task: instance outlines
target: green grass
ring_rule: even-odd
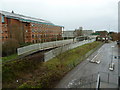
[[[32,45],[34,43],[20,43],[20,47],[29,46],[27,45]]]
[[[19,88],[52,88],[59,82],[61,78],[78,64],[84,60],[85,59],[84,57],[86,54],[87,53],[101,44],[103,44],[100,42],[95,42],[87,44],[78,47],[74,49],[67,51],[52,59],[47,62],[42,63],[38,60],[29,59],[31,60],[25,59],[17,61],[13,61],[9,63],[7,63],[2,66],[3,68],[3,88],[14,88],[12,87]],[[16,82],[16,80],[19,80],[19,83]]]
[[[16,54],[14,54],[9,56],[3,57],[2,58],[2,62],[6,62],[5,61],[14,59],[18,57],[18,55]]]
[[[60,61],[64,63],[61,63],[64,65],[62,66],[67,66],[71,64],[74,64],[76,60],[79,60],[80,63],[83,59],[85,54],[96,47],[102,43],[100,42],[95,42],[87,44],[86,44],[76,48],[68,51],[61,54],[61,57],[63,57],[61,61],[60,59],[62,58],[56,57],[45,63],[46,66],[50,68],[54,67],[54,65],[58,65],[61,64]]]

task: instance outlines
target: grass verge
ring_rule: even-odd
[[[56,83],[58,83],[61,78],[68,72],[72,69],[78,64],[83,61],[85,56],[88,52],[92,50],[101,44],[103,44],[100,42],[94,42],[87,44],[83,45],[71,50],[67,51],[52,59],[47,62],[42,63],[40,62],[40,58],[26,58],[23,60],[16,61],[12,61],[9,63],[3,64],[3,79],[3,84],[2,82],[3,88],[51,88],[55,87]]]
[[[2,58],[2,62],[3,62],[14,59],[18,57],[18,55],[16,54],[14,54],[9,56],[3,57]]]

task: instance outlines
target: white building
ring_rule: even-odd
[[[82,35],[85,36],[90,36],[93,32],[93,30],[82,30]]]
[[[62,37],[66,38],[64,37],[68,38],[72,38],[76,36],[74,36],[74,31],[63,31],[62,36]]]

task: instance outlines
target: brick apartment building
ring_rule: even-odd
[[[0,11],[0,27],[2,27],[2,29],[0,28],[1,31],[0,32],[2,34],[0,38],[1,38],[2,42],[3,42],[10,38],[17,40],[20,43],[28,43],[28,42],[32,43],[36,43],[52,41],[57,39],[61,39],[62,37],[62,29],[64,28],[63,26],[59,26],[52,23],[48,21],[41,19],[30,17],[18,14],[15,14],[13,11],[12,13],[4,11]]]

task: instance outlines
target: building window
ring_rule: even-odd
[[[25,37],[28,38],[28,36]]]
[[[34,29],[32,29],[32,32],[34,32]]]
[[[2,23],[5,23],[4,16],[2,14]]]
[[[39,38],[41,38],[41,35],[39,35]]]
[[[36,25],[32,24],[31,24],[32,27]]]
[[[3,33],[2,29],[1,31],[0,29],[0,33]]]
[[[7,24],[4,24],[5,29],[7,26]]]
[[[37,32],[37,30],[34,31]]]
[[[32,38],[34,38],[34,35],[32,35]]]
[[[28,26],[28,24],[24,25],[27,26]]]
[[[32,42],[34,43],[34,39]]]
[[[37,34],[35,37],[37,38]]]

